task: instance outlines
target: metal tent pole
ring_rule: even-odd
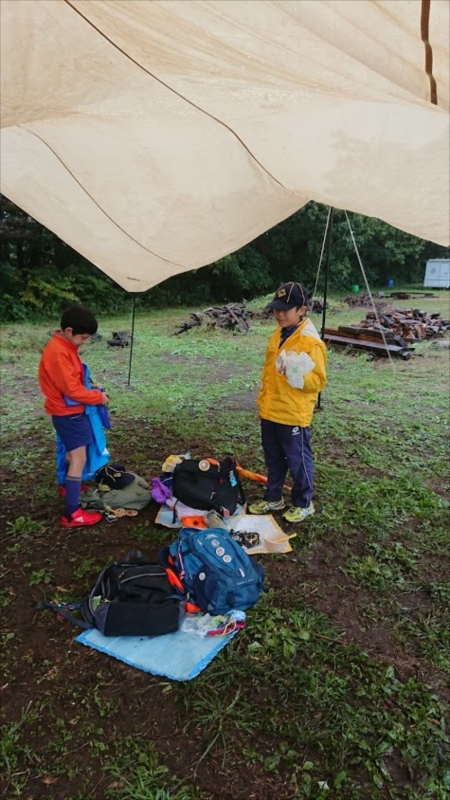
[[[127,383],[130,387],[131,373],[132,366],[133,346],[134,340],[135,320],[136,298],[136,294],[133,294],[132,315],[132,325],[131,338],[130,351],[129,362],[128,381]]]
[[[324,337],[326,317],[326,307],[328,290],[330,262],[331,242],[333,222],[334,212],[334,208],[330,207],[330,213],[327,221],[326,244],[326,257],[324,277],[324,288],[323,303],[322,318],[321,335],[322,341]]]
[[[326,317],[326,309],[328,289],[329,275],[330,264],[331,242],[334,212],[334,208],[330,207],[327,221],[326,238],[326,255],[324,279],[324,286],[323,305],[322,316],[321,339],[324,340]],[[318,396],[317,408],[321,409],[321,392]]]

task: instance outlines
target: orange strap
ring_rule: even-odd
[[[173,570],[169,568],[166,568],[166,571],[170,584],[175,587],[183,593],[185,592],[185,588],[179,578]],[[193,603],[187,600],[186,605],[186,613],[197,613],[201,611],[201,609]],[[169,561],[171,558],[169,555]]]

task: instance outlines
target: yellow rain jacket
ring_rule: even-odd
[[[277,328],[269,339],[257,402],[260,418],[292,426],[309,427],[318,395],[326,384],[326,363],[327,359],[326,348],[313,324],[309,319],[304,319],[280,347],[281,329]],[[300,389],[291,387],[287,381],[286,375],[279,374],[275,366],[276,360],[282,349],[295,351],[297,353],[306,352],[316,365],[304,378],[304,387]]]

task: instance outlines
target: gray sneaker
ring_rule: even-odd
[[[312,502],[310,502],[309,506],[305,508],[296,507],[292,507],[287,511],[283,515],[283,519],[289,522],[294,523],[301,522],[307,518],[315,513],[315,508]]]
[[[259,501],[249,506],[248,511],[253,514],[263,514],[284,509],[285,507],[285,503],[282,497],[279,501],[264,501],[266,500]]]

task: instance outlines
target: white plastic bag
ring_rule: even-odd
[[[283,349],[277,358],[276,363],[276,370],[281,374],[285,374],[290,387],[302,389],[304,385],[304,376],[310,372],[315,366],[314,362],[306,352],[298,353],[292,350],[287,351]]]
[[[225,614],[212,616],[208,614],[187,614],[180,628],[181,631],[202,637],[214,635],[224,635],[233,631],[238,627],[244,627],[246,616],[245,612],[238,610],[232,610]]]

